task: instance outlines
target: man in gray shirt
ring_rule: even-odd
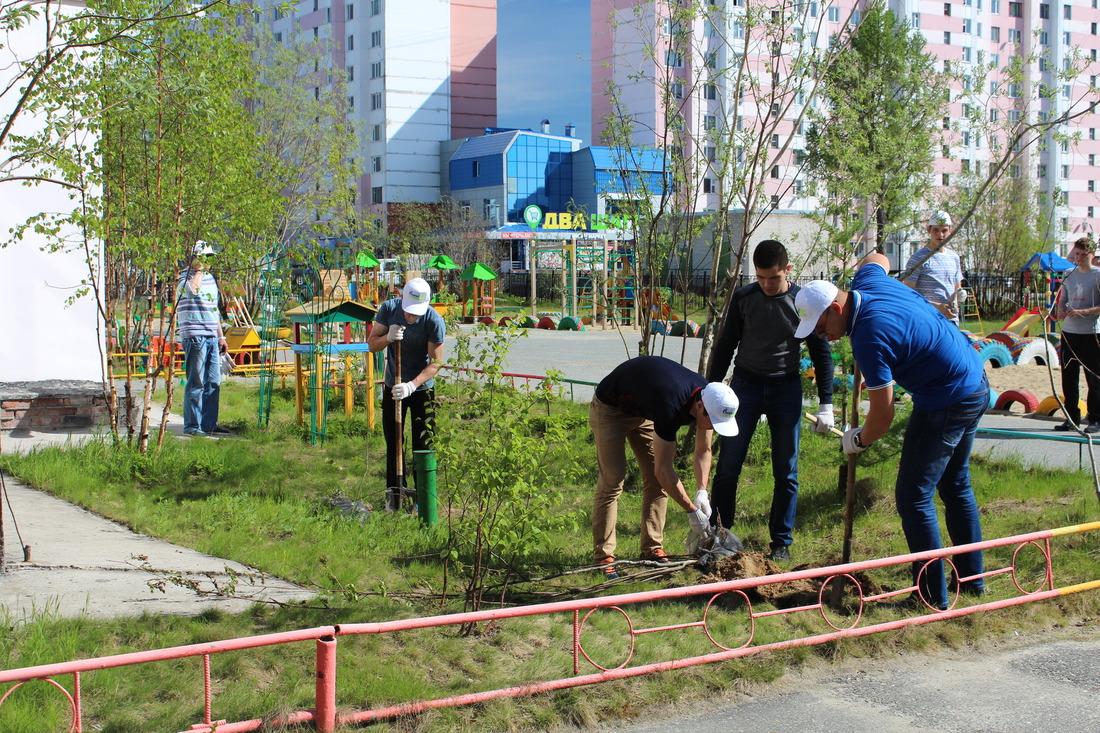
[[[785,247],[775,239],[759,243],[752,256],[757,282],[736,290],[717,337],[707,377],[708,381],[723,381],[732,359],[734,367],[730,384],[741,403],[736,418],[739,430],[735,436],[720,438],[720,451],[712,491],[712,505],[716,511],[713,521],[728,529],[733,525],[739,476],[755,429],[762,415],[766,416],[771,437],[771,452],[774,487],[769,523],[772,560],[788,561],[796,512],[798,488],[797,463],[803,403],[800,369],[801,341],[793,335],[800,319],[794,304],[799,287],[787,281],[791,268]],[[832,399],[834,366],[829,345],[823,338],[811,334],[806,341],[815,370],[819,400],[815,431],[823,432],[834,426]]]
[[[1100,329],[1100,269],[1093,266],[1094,242],[1087,236],[1075,241],[1068,258],[1078,266],[1066,275],[1056,297],[1056,318],[1064,319],[1061,338],[1062,384],[1067,420],[1053,429],[1060,431],[1078,430],[1081,420],[1079,405],[1079,385],[1080,371],[1084,367],[1087,389],[1087,425],[1084,431],[1089,434],[1100,432]]]

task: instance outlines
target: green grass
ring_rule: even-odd
[[[314,508],[336,491],[376,506],[382,503],[384,460],[380,435],[367,429],[364,418],[330,418],[330,440],[313,448],[293,421],[290,395],[279,392],[271,424],[265,432],[254,428],[255,388],[232,383],[223,392],[223,422],[241,432],[238,440],[173,440],[154,459],[100,443],[70,451],[46,449],[24,457],[3,456],[3,466],[25,481],[147,533],[327,591],[310,607],[257,607],[242,615],[210,613],[196,619],[155,616],[107,621],[58,619],[46,609],[30,624],[0,619],[9,632],[0,636],[0,665],[7,668],[316,626],[420,616],[461,609],[461,587],[452,569],[445,586],[441,554],[447,546],[447,522],[427,531],[411,516],[374,513],[363,525]],[[737,660],[592,688],[427,714],[378,726],[383,730],[516,730],[587,724],[644,715],[653,706],[724,692],[780,676],[787,667],[808,662],[971,645],[1013,634],[1097,621],[1100,598],[1093,592],[888,634]],[[557,616],[511,620],[481,628],[481,635],[461,636],[455,628],[339,640],[339,703],[359,709],[568,676],[572,669],[570,619]],[[505,593],[507,602],[520,603],[552,593],[579,594],[598,580],[591,572],[528,583],[522,580],[590,563],[587,521],[596,466],[584,406],[555,402],[528,423],[540,430],[557,420],[567,426],[563,443],[545,446],[547,470],[570,479],[556,486],[555,521],[533,543],[524,570]],[[973,474],[986,538],[1092,521],[1098,515],[1091,477],[1079,472],[1021,468],[1018,464],[974,458]],[[184,729],[201,718],[201,662],[197,659],[85,674],[82,679],[88,730]],[[313,706],[312,643],[214,655],[215,715],[233,721]],[[802,443],[799,518],[792,552],[796,563],[830,565],[840,557],[843,504],[837,470],[844,461],[833,438],[805,432]],[[876,446],[860,466],[861,490],[853,544],[854,560],[906,552],[891,497],[898,456]],[[766,551],[771,487],[766,425],[755,434],[739,492],[737,531],[750,551]],[[65,714],[57,693],[36,682],[21,689],[0,710],[0,731],[58,730]],[[1100,538],[1093,533],[1054,540],[1054,574],[1060,586],[1100,577]],[[687,630],[639,636],[633,665],[711,652],[701,634]],[[442,387],[441,429],[450,432],[454,449],[486,432],[485,403],[469,403]],[[612,611],[599,611],[586,624],[584,648],[607,667],[624,660],[624,621]],[[635,626],[664,626],[700,618],[703,599],[648,604],[630,609]],[[816,613],[758,620],[756,643],[827,631]],[[620,555],[629,558],[638,552],[639,494],[632,485],[622,498],[619,525]],[[735,647],[744,639],[744,610],[726,604],[709,618],[713,635]],[[474,473],[440,466],[440,495],[459,497]],[[688,530],[680,512],[670,510],[665,547],[679,551]],[[1043,569],[1038,551],[1021,552],[1021,584],[1037,584]],[[670,580],[615,587],[614,593],[698,582],[698,573],[688,570]],[[895,588],[908,584],[906,567],[873,572],[878,583]],[[987,552],[987,568],[1010,563],[1012,547]],[[1013,595],[1007,576],[990,581],[993,599]]]

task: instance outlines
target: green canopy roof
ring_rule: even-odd
[[[379,267],[380,263],[372,254],[365,252],[359,252],[356,258],[356,264],[360,267],[370,268]]]
[[[431,268],[441,269],[457,269],[457,265],[446,255],[441,254],[433,257],[429,262],[427,266]]]
[[[483,280],[492,280],[497,278],[496,274],[492,269],[485,265],[480,263],[473,263],[466,268],[460,275],[462,280],[470,280],[474,279]]]

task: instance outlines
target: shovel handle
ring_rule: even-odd
[[[812,424],[816,424],[819,422],[818,418],[814,415],[809,412],[804,413],[804,417],[809,420]],[[844,433],[834,427],[830,428],[830,432],[835,435],[842,438]]]

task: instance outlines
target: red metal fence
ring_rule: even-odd
[[[494,610],[374,623],[345,624],[2,671],[0,684],[13,683],[0,698],[0,706],[27,681],[44,680],[68,698],[72,712],[70,731],[82,732],[82,674],[99,670],[193,657],[201,658],[205,697],[203,721],[191,726],[191,731],[229,733],[311,721],[317,731],[332,731],[339,725],[372,721],[496,699],[542,693],[742,657],[765,651],[813,645],[983,612],[1100,588],[1100,579],[1055,588],[1051,539],[1067,535],[1100,530],[1100,521],[938,550],[767,576],[669,589]],[[568,614],[572,625],[572,676],[492,690],[337,714],[336,660],[339,637],[382,634],[552,614]],[[309,641],[316,644],[316,707],[295,712],[276,720],[257,719],[228,723],[214,716],[210,667],[213,656],[233,651]],[[952,569],[951,556],[965,552],[1016,545],[1010,564],[960,581],[1008,575],[1017,594],[1004,599],[959,608],[957,594],[947,611],[927,610],[921,615],[862,626],[864,605],[915,591],[915,586],[867,596],[854,574],[876,569],[943,558]],[[612,669],[592,661],[583,643],[584,627],[592,611],[603,608],[622,615],[627,629],[626,660]],[[699,628],[716,650],[702,655],[630,666],[639,635]],[[639,603],[707,596],[700,619],[666,626],[637,628],[626,609]],[[798,613],[818,613],[832,631],[766,643],[754,643],[757,618]],[[821,579],[816,602],[797,607],[756,610],[746,591],[768,585],[808,579]],[[741,600],[747,624],[741,646],[725,646],[713,637],[707,619],[721,610],[714,603],[728,593]],[[1044,566],[1043,579],[1037,589],[1023,588],[1016,570],[1021,551],[1030,546],[1041,552]],[[846,583],[859,602],[854,613],[831,612],[827,602],[835,583]],[[59,676],[72,676],[71,690],[52,678]]]

